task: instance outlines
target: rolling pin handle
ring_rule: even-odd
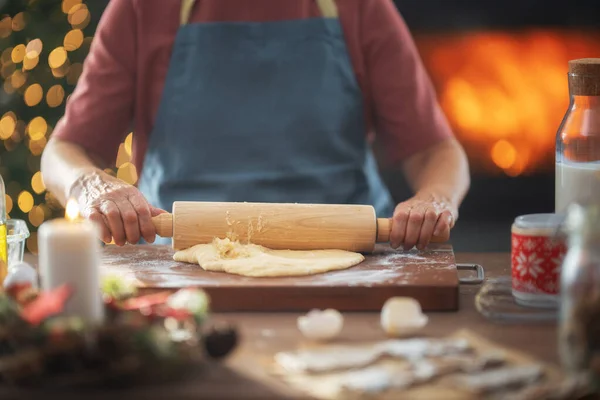
[[[392,224],[390,218],[377,218],[377,235],[376,242],[381,243],[385,243],[389,242]]]
[[[390,237],[392,225],[392,220],[389,218],[377,218],[377,234],[376,243],[386,243],[390,241]],[[443,243],[449,241],[449,234],[444,236],[434,236],[430,239],[432,243]]]
[[[169,213],[163,213],[151,218],[156,230],[157,235],[164,238],[169,238],[173,236],[173,215]]]

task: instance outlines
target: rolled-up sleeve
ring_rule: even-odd
[[[363,3],[361,29],[361,42],[372,96],[374,124],[378,140],[385,150],[388,162],[397,163],[412,155],[453,136],[450,126],[438,103],[435,92],[407,26],[391,0],[367,0]]]
[[[108,165],[114,162],[120,144],[132,124],[135,90],[136,41],[135,36],[135,13],[130,0],[111,0],[99,23],[88,55],[84,63],[82,74],[74,91],[67,102],[65,114],[58,122],[53,133],[53,137],[82,146],[85,150],[99,158]]]

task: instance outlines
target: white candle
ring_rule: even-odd
[[[100,247],[98,238],[99,230],[93,222],[80,219],[76,201],[69,200],[66,210],[66,218],[48,221],[41,226],[38,232],[39,266],[42,290],[50,290],[65,284],[70,285],[74,291],[66,306],[65,314],[81,317],[84,321],[90,324],[101,324],[104,318],[104,307],[99,280]]]

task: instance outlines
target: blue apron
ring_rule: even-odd
[[[340,204],[368,204],[374,206],[379,217],[391,216],[394,206],[390,195],[380,177],[372,151],[367,141],[363,112],[363,100],[347,51],[339,20],[336,16],[272,22],[227,22],[186,24],[193,0],[183,0],[189,7],[186,14],[182,7],[182,25],[177,33],[163,92],[138,186],[150,203],[159,208],[171,210],[173,201],[270,202]],[[335,7],[334,0],[317,0],[324,13],[323,3]]]

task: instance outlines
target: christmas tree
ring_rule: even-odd
[[[2,84],[0,91],[0,172],[6,184],[7,210],[10,218],[26,220],[32,234],[26,246],[32,253],[37,251],[36,229],[43,221],[63,215],[63,211],[51,194],[46,192],[40,172],[40,156],[57,122],[64,113],[65,105],[81,74],[85,57],[88,53],[94,32],[107,0],[0,0],[0,56]],[[122,167],[111,172],[132,183],[137,179],[135,170],[130,162],[131,146],[131,134],[121,146],[115,167]]]

